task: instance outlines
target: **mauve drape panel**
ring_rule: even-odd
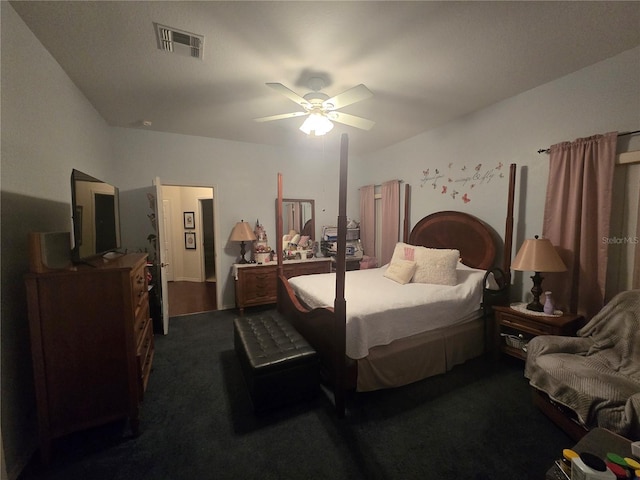
[[[382,218],[381,241],[381,257],[379,265],[384,265],[391,260],[395,246],[399,239],[400,216],[399,209],[400,195],[399,180],[392,180],[382,184],[381,191],[381,214]]]
[[[561,273],[542,273],[546,278],[543,284],[545,290],[552,291],[560,308],[581,314],[588,320],[604,306],[608,245],[606,240],[609,235],[613,175],[615,160],[617,132],[609,133],[557,144],[550,147],[550,162],[543,223],[543,235],[551,241],[558,251],[569,271]]]
[[[363,250],[365,255],[372,257],[375,257],[375,189],[374,185],[360,187],[360,237]]]
[[[638,206],[636,230],[634,256],[634,270],[632,282],[632,289],[640,289],[640,194],[639,196],[637,206]]]

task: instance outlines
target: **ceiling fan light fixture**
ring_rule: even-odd
[[[311,113],[300,127],[300,130],[307,134],[307,135],[322,136],[326,134],[333,129],[334,125],[326,116],[320,113]]]

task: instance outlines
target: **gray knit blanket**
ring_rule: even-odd
[[[577,332],[577,337],[549,336],[537,336],[528,343],[525,375],[530,381],[530,385],[548,394],[552,400],[573,410],[586,428],[603,427],[632,439],[640,439],[640,289],[619,293],[587,324]]]

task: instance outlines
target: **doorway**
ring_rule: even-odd
[[[188,314],[217,310],[217,287],[215,275],[215,227],[214,216],[215,206],[214,189],[210,187],[200,187],[169,185],[162,185],[163,211],[172,217],[165,224],[165,240],[161,239],[171,251],[172,264],[170,270],[171,275],[167,275],[168,313],[169,318]],[[195,241],[186,241],[195,237]]]
[[[216,282],[215,259],[214,223],[213,198],[199,200],[202,223],[203,241],[203,269],[205,282]]]
[[[174,281],[168,283],[169,297],[169,316],[172,317],[217,310],[216,287],[215,282],[202,282]]]

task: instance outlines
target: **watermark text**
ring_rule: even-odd
[[[602,237],[602,243],[610,245],[619,245],[632,244],[634,245],[640,243],[640,238],[638,237],[626,236],[628,237],[619,237],[615,236],[613,237]]]

